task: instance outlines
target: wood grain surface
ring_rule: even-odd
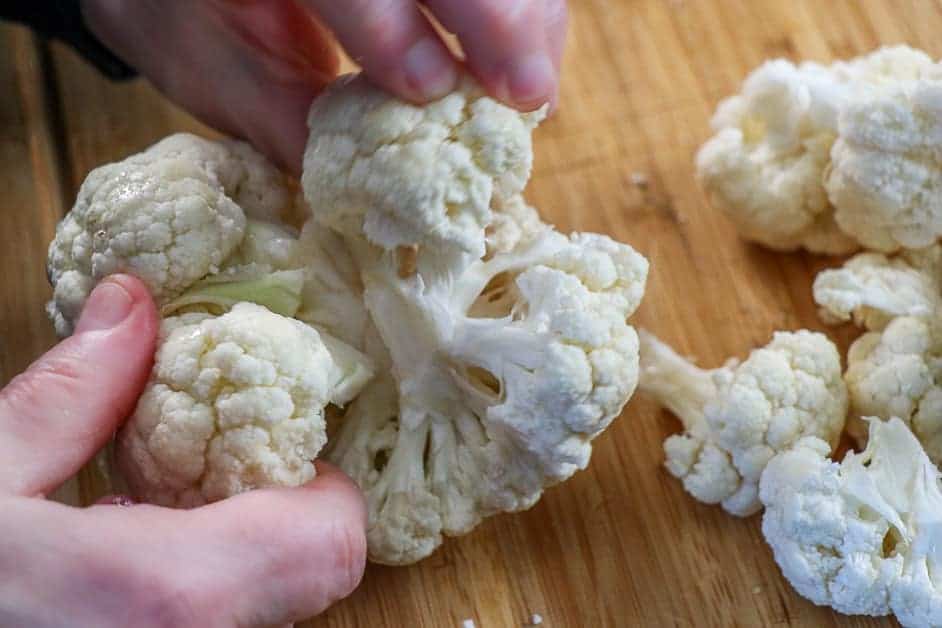
[[[734,91],[749,70],[770,56],[823,61],[860,54],[883,44],[908,43],[942,57],[942,7],[934,0],[573,0],[560,112],[536,131],[536,163],[528,198],[562,229],[600,231],[632,244],[653,264],[645,300],[634,320],[709,367],[766,342],[774,329],[823,328],[815,317],[810,290],[813,273],[835,260],[770,253],[740,242],[726,220],[710,209],[693,179],[693,153],[709,134],[708,119],[718,100]],[[692,501],[662,468],[661,443],[679,424],[639,395],[598,441],[590,468],[552,490],[528,512],[492,518],[464,538],[448,540],[439,553],[408,569],[370,566],[359,591],[304,627],[458,626],[467,618],[484,628],[524,626],[533,612],[542,615],[545,626],[892,626],[892,621],[842,617],[797,597],[780,575],[761,536],[758,517],[740,520]],[[42,44],[18,27],[0,28],[0,386],[55,342],[42,308],[50,293],[44,274],[45,251],[56,224],[89,168],[137,151],[172,131],[211,133],[141,82],[111,85],[64,48]],[[59,492],[60,500],[86,504],[101,490],[92,473],[85,472]],[[828,330],[844,348],[853,330]]]

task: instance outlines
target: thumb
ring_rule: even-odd
[[[0,392],[0,491],[24,495],[46,494],[74,473],[103,446],[124,418],[131,412],[148,375],[153,358],[159,321],[151,296],[139,280],[124,274],[106,279],[97,286],[86,303],[75,334],[50,350]]]

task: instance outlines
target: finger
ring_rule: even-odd
[[[85,306],[74,335],[54,347],[0,392],[0,491],[29,495],[49,492],[74,473],[102,447],[121,422],[132,410],[148,375],[153,358],[158,321],[152,298],[139,280],[129,276],[120,275],[105,280],[96,287]]]
[[[253,491],[212,505],[185,512],[141,504],[128,509],[100,506],[79,510],[42,500],[6,499],[0,521],[0,572],[15,575],[0,582],[0,618],[6,595],[23,604],[34,604],[43,612],[52,612],[73,602],[81,617],[34,623],[45,625],[119,625],[123,616],[127,625],[151,625],[158,615],[162,625],[205,625],[270,626],[301,620],[326,609],[330,604],[350,593],[360,581],[365,563],[365,509],[361,493],[339,472],[322,468],[319,476],[305,488]]]
[[[551,99],[556,90],[557,72],[553,59],[556,53],[550,46],[546,31],[545,0],[427,0],[427,5],[444,27],[456,34],[465,53],[470,70],[491,94],[510,105],[526,110],[536,109]]]
[[[545,0],[544,15],[547,43],[553,65],[555,69],[557,78],[557,84],[550,102],[552,108],[554,108],[558,99],[558,80],[561,75],[563,56],[568,26],[568,13],[566,0]]]
[[[352,0],[346,3],[333,0],[305,0],[306,4],[319,14],[334,33],[350,56],[361,66],[370,80],[402,98],[414,102],[424,102],[446,95],[457,82],[458,64],[421,12],[414,0]]]
[[[306,113],[312,99],[336,74],[339,62],[332,38],[311,12],[293,0],[244,0],[237,2],[218,0],[194,3],[189,0],[168,0],[160,3],[113,0],[85,0],[82,4],[84,19],[99,39],[156,85],[164,94],[216,129],[244,138],[286,170],[299,175],[306,136]],[[154,54],[154,50],[172,50],[173,54]]]

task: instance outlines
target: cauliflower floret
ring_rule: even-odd
[[[877,94],[892,93],[898,83],[935,75],[939,69],[927,55],[902,45],[884,48],[848,62],[838,62],[828,66],[810,62],[795,65],[785,60],[770,60],[752,72],[743,84],[742,92],[720,103],[712,122],[716,134],[700,149],[696,161],[698,177],[712,201],[730,217],[743,237],[780,251],[803,247],[814,252],[830,254],[846,253],[856,248],[859,234],[850,223],[852,207],[836,221],[834,210],[835,201],[823,184],[831,165],[833,145],[845,126],[842,121],[846,107]]]
[[[649,394],[679,417],[684,425],[684,433],[670,436],[665,442],[666,467],[671,474],[683,481],[685,489],[698,500],[711,504],[721,503],[724,509],[735,515],[747,516],[761,509],[757,494],[759,479],[767,463],[775,454],[788,448],[804,436],[817,436],[835,445],[843,427],[847,408],[847,392],[841,377],[840,357],[834,345],[822,334],[802,330],[797,332],[776,332],[768,346],[755,350],[742,364],[732,361],[718,369],[706,370],[696,367],[648,332],[641,331],[640,389]]]
[[[872,419],[868,447],[861,455],[850,452],[840,464],[828,460],[829,445],[814,437],[802,439],[794,448],[773,458],[761,478],[760,496],[765,508],[762,530],[784,575],[800,594],[819,605],[828,605],[843,613],[879,616],[894,613],[903,626],[942,626],[942,592],[938,589],[942,566],[938,523],[942,514],[942,495],[939,484],[939,473],[905,424],[895,417],[887,422]]]
[[[713,203],[731,218],[742,236],[778,250],[790,250],[803,246],[817,252],[837,254],[853,250],[855,243],[837,229],[821,179],[836,133],[837,112],[846,96],[847,86],[822,65],[807,62],[797,67],[784,59],[763,64],[746,79],[741,93],[720,103],[712,122],[716,134],[698,152],[696,160],[697,175]]]
[[[903,420],[920,440],[932,461],[942,461],[942,348],[937,320],[905,316],[893,319],[881,332],[867,332],[853,343],[848,352],[848,367],[845,375],[853,417],[874,416],[886,419],[894,416]]]
[[[938,310],[940,303],[940,285],[939,261],[942,256],[942,247],[936,245],[926,249],[906,251],[898,256],[890,257],[877,253],[862,253],[853,257],[840,268],[824,270],[816,276],[813,287],[814,300],[818,304],[820,317],[827,323],[834,324],[852,320],[858,325],[870,330],[882,330],[894,318],[901,316],[930,317]]]
[[[143,280],[160,304],[172,298],[203,277],[216,272],[243,240],[247,216],[263,218],[274,216],[278,208],[293,201],[281,176],[248,146],[232,142],[211,142],[186,133],[170,136],[144,151],[119,162],[100,167],[91,172],[81,186],[74,207],[57,228],[56,236],[49,249],[48,274],[55,291],[47,309],[60,336],[69,335],[90,291],[99,280],[115,272],[130,272]]]
[[[303,188],[318,220],[346,235],[363,236],[370,242],[386,249],[414,245],[452,247],[480,257],[484,252],[484,227],[491,222],[493,202],[520,194],[529,176],[532,160],[531,131],[545,115],[545,109],[524,115],[489,98],[468,78],[456,91],[422,108],[394,99],[357,75],[338,80],[314,102],[309,115],[310,138],[304,161]]]
[[[152,376],[134,412],[118,437],[116,456],[121,471],[135,495],[158,505],[191,507],[259,487],[300,485],[316,475],[312,462],[326,441],[323,407],[332,399],[332,373],[337,369],[327,348],[313,328],[250,303],[239,303],[224,315],[190,314],[165,319]]]
[[[840,228],[869,249],[891,252],[901,248],[920,248],[934,243],[942,233],[942,84],[942,69],[937,68],[935,80],[908,81],[891,89],[880,89],[847,105],[839,116],[839,137],[831,152],[831,165],[825,183],[828,195],[836,210],[835,219]]]
[[[563,480],[588,464],[592,439],[618,415],[636,387],[638,338],[626,320],[641,302],[648,262],[630,247],[596,234],[561,235],[543,222],[521,196],[532,162],[530,133],[544,113],[522,114],[487,98],[467,79],[456,92],[422,108],[406,104],[356,78],[341,80],[313,103],[302,185],[316,219],[341,233],[359,272],[368,319],[362,344],[381,373],[350,406],[326,452],[366,493],[369,509],[368,548],[373,561],[395,564],[413,563],[436,550],[444,536],[467,533],[487,515],[528,508],[538,500],[544,487]]]
[[[592,441],[620,412],[635,388],[637,373],[637,336],[625,321],[641,300],[648,263],[629,247],[595,234],[562,235],[549,229],[529,246],[473,263],[460,275],[401,278],[383,254],[363,268],[365,302],[387,351],[392,378],[378,378],[353,404],[326,455],[355,479],[367,495],[370,510],[369,545],[373,561],[397,564],[413,562],[431,553],[442,541],[442,536],[468,533],[486,515],[529,508],[538,500],[544,487],[563,480],[588,464]]]

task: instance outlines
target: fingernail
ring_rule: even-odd
[[[552,96],[556,78],[554,67],[549,57],[543,53],[534,53],[514,62],[509,69],[507,80],[510,98],[514,103],[524,106],[537,106],[546,102]]]
[[[134,302],[132,297],[124,287],[114,281],[104,281],[94,289],[84,307],[78,324],[76,328],[77,333],[110,329],[121,323],[130,314]]]
[[[441,44],[430,38],[423,38],[416,42],[406,53],[403,61],[406,80],[409,88],[422,98],[427,99],[439,98],[447,94],[454,86],[457,76],[454,62],[442,48]]]

